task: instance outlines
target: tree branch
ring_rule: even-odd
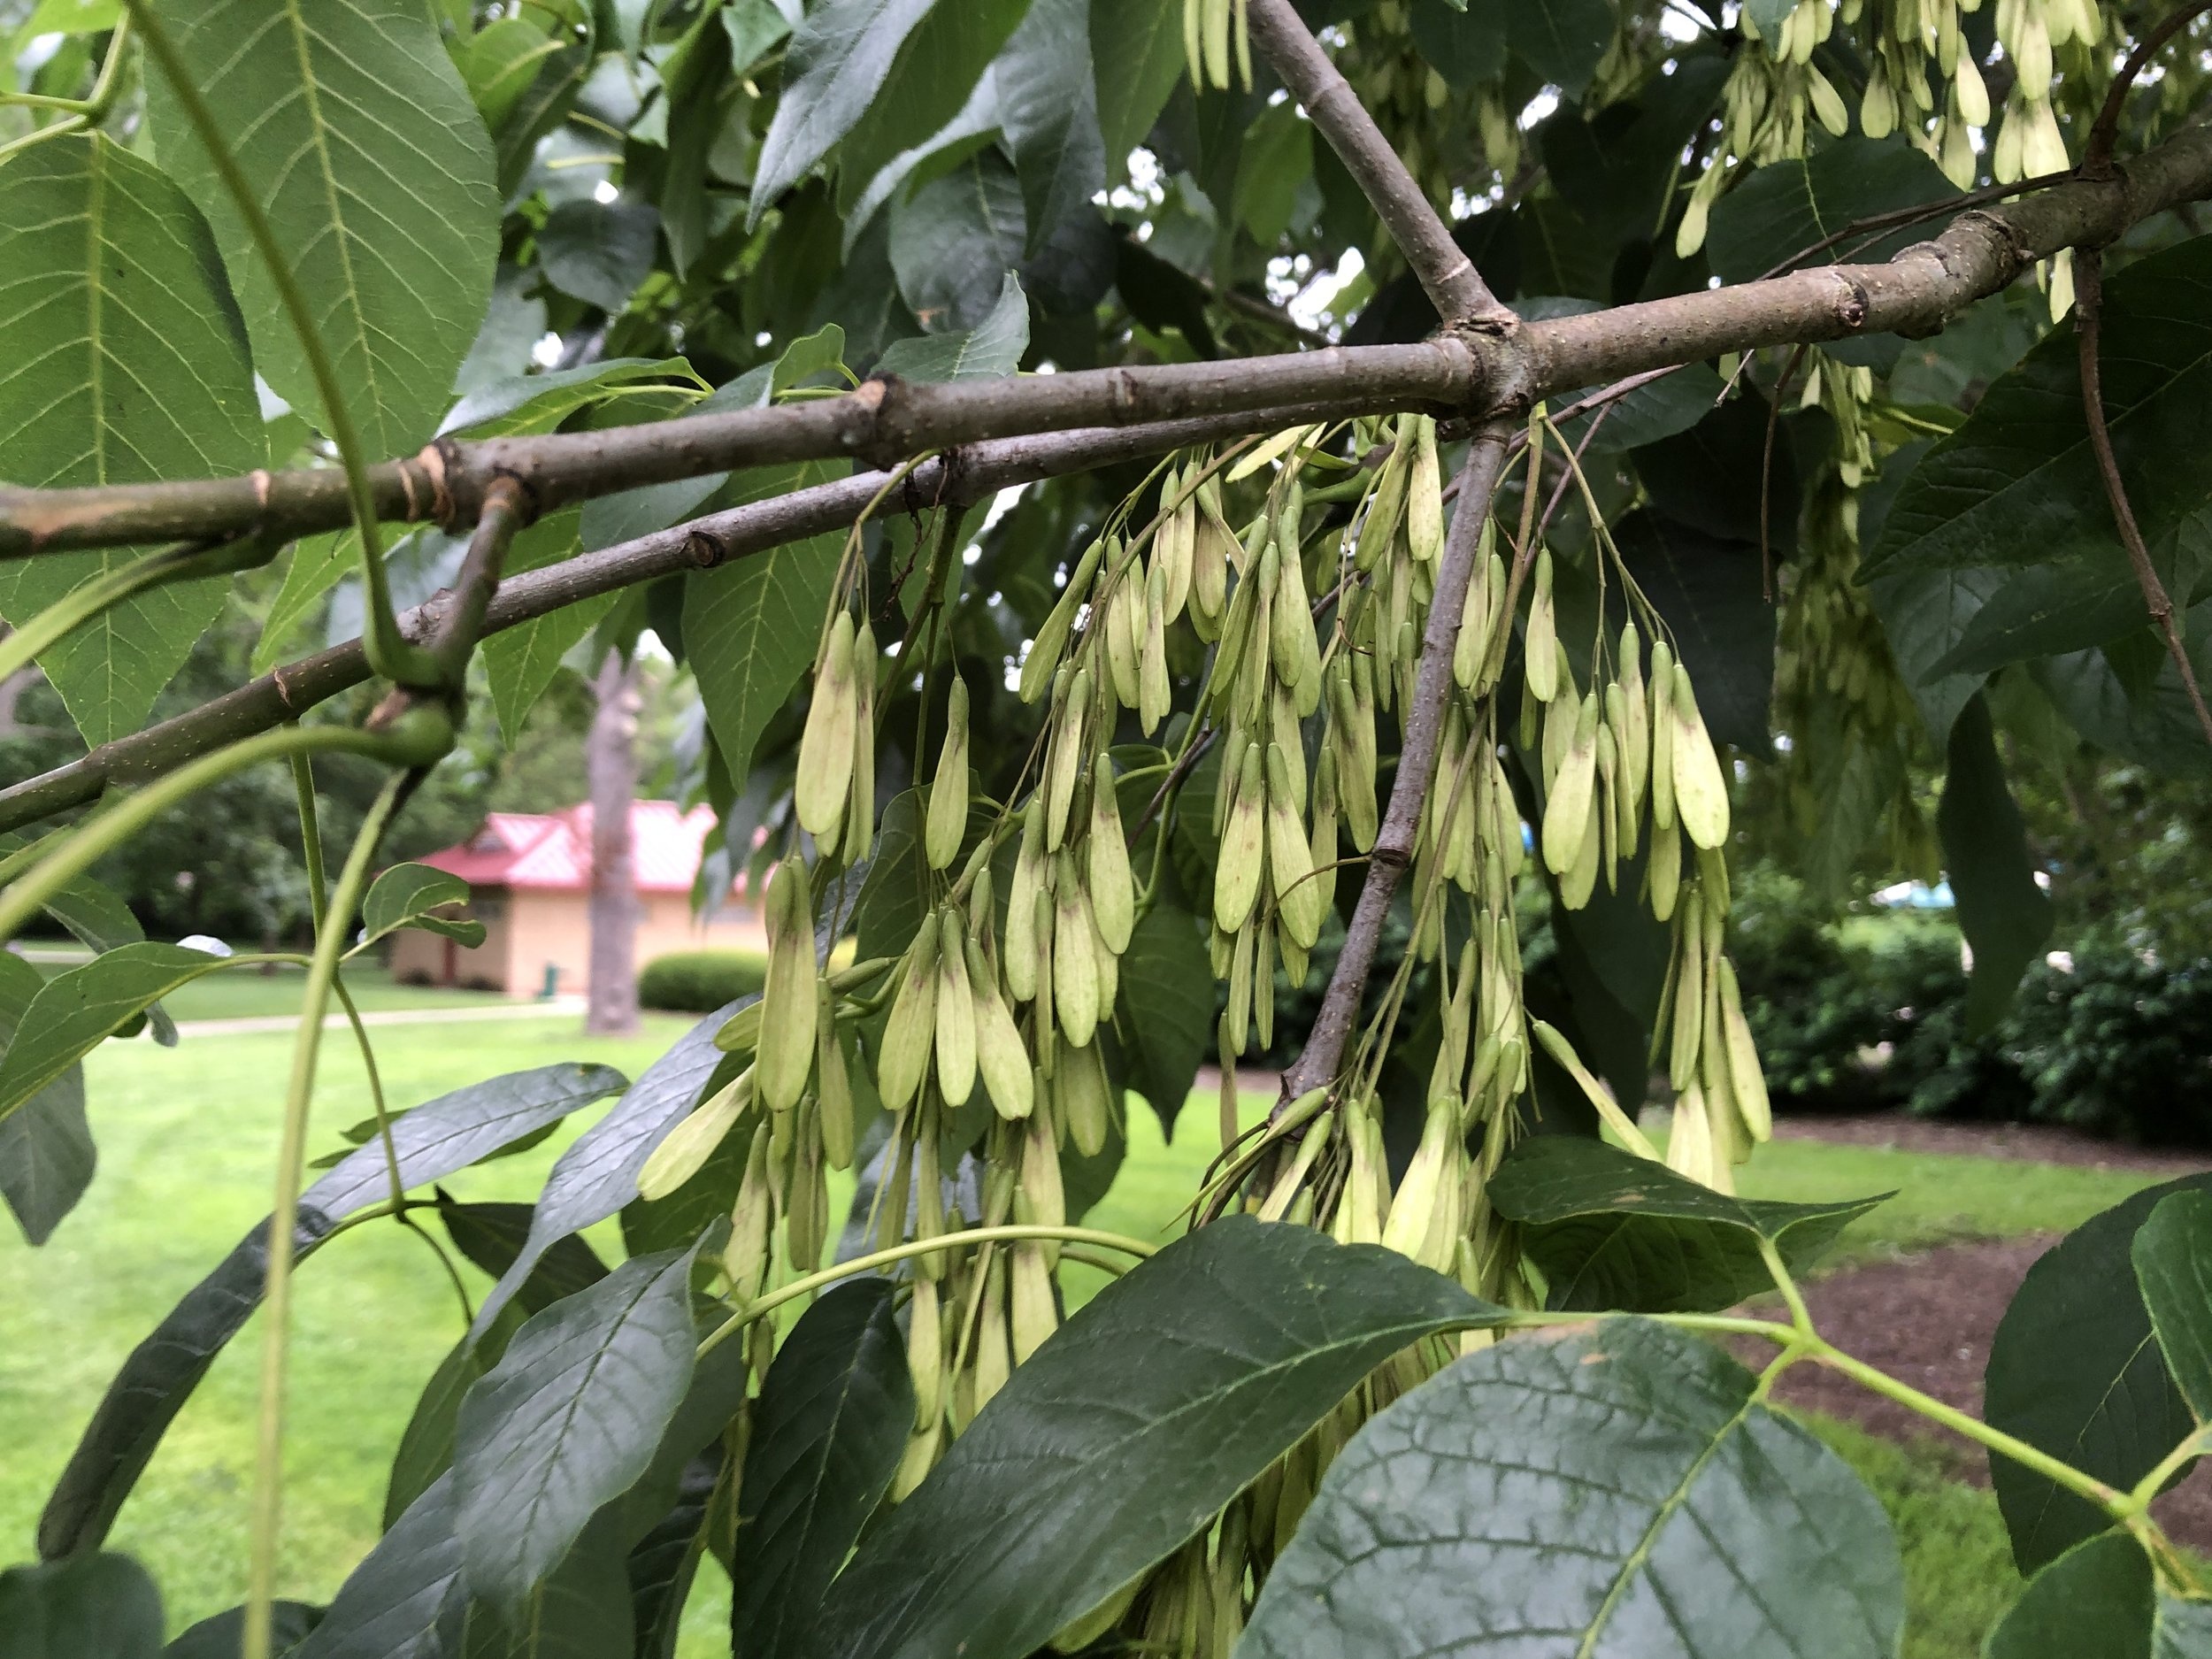
[[[2111,441],[2101,395],[2101,253],[2094,249],[2080,249],[2075,254],[2076,311],[2081,390],[2091,448],[2116,526],[2152,619],[2161,634],[2208,743],[2212,745],[2212,717],[2175,617],[2172,601],[2151,558],[2125,489]]]
[[[1511,336],[1466,334],[1412,345],[1348,348],[1200,364],[1119,368],[933,386],[877,380],[842,397],[581,433],[434,443],[414,457],[371,469],[378,511],[395,519],[435,519],[449,529],[473,523],[490,483],[503,473],[524,484],[538,513],[624,489],[765,463],[856,456],[885,463],[934,448],[1084,426],[1125,427],[1203,416],[1242,416],[1233,431],[1265,430],[1279,406],[1303,403],[1331,417],[1411,408],[1482,418],[1523,411],[1534,398],[1732,351],[1889,331],[1924,335],[2038,259],[2070,246],[2102,244],[2151,212],[2212,194],[2212,130],[2198,127],[2143,154],[2112,181],[2078,180],[2004,208],[1962,214],[1934,242],[1913,245],[1886,264],[1836,265],[1522,326]],[[343,479],[332,468],[234,479],[63,490],[0,490],[0,556],[256,533],[288,538],[348,523]]]
[[[582,600],[657,578],[714,566],[853,523],[890,480],[890,473],[877,471],[718,513],[506,580],[487,606],[481,632],[486,635],[523,624]],[[362,643],[357,639],[290,663],[180,716],[100,746],[72,763],[0,790],[0,831],[93,802],[109,787],[141,785],[211,750],[275,726],[371,678]],[[1230,415],[1110,431],[1084,430],[1009,440],[949,453],[912,470],[891,497],[901,511],[975,503],[1002,488],[1242,434],[1251,418]],[[433,638],[457,602],[449,591],[402,615],[401,630],[411,641]],[[1312,405],[1290,405],[1268,413],[1268,423],[1279,430],[1322,418]]]
[[[1480,541],[1512,434],[1511,426],[1494,421],[1475,434],[1459,477],[1458,502],[1440,563],[1395,776],[1351,922],[1303,1052],[1283,1077],[1281,1100],[1286,1102],[1328,1081],[1340,1071],[1393,898],[1413,856],[1424,804],[1430,787],[1452,683],[1452,663],[1463,611]]]
[[[1248,0],[1250,34],[1285,85],[1331,145],[1381,219],[1448,328],[1471,324],[1491,332],[1510,333],[1520,325],[1514,313],[1494,297],[1371,116],[1288,0]]]
[[[491,482],[504,473],[523,484],[537,513],[625,489],[772,462],[859,457],[877,464],[957,444],[1083,427],[1126,427],[1209,416],[1234,417],[1223,432],[1266,431],[1283,405],[1309,405],[1315,419],[1409,408],[1480,419],[1524,411],[1532,399],[1732,351],[1892,331],[1923,336],[2036,261],[2069,246],[2104,244],[2150,213],[2212,194],[2212,128],[2194,127],[2137,157],[2112,180],[2077,180],[2001,209],[1962,213],[1932,242],[1913,245],[1886,264],[1834,265],[1522,326],[1511,335],[1461,334],[1419,344],[1347,348],[1198,364],[1128,367],[933,386],[876,380],[841,397],[581,433],[434,443],[414,457],[371,469],[377,510],[395,519],[434,519],[449,529],[474,523]],[[60,490],[0,490],[0,556],[257,533],[285,539],[348,523],[344,480],[333,468],[223,480]]]

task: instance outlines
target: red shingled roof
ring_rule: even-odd
[[[553,815],[492,812],[477,833],[464,843],[424,856],[419,862],[457,875],[474,887],[583,891],[590,883],[592,810],[588,803]],[[639,801],[633,803],[631,823],[635,886],[640,892],[690,892],[699,866],[703,841],[715,822],[711,810],[703,805],[683,813],[672,801]]]

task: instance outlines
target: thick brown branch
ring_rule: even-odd
[[[1291,0],[1248,0],[1251,35],[1286,86],[1338,155],[1385,226],[1447,326],[1471,324],[1509,332],[1519,325],[1509,309],[1497,301],[1374,119],[1298,14]]]
[[[1333,1079],[1341,1067],[1392,901],[1414,854],[1423,808],[1433,773],[1452,680],[1452,663],[1467,589],[1513,429],[1503,423],[1492,423],[1475,434],[1460,475],[1458,503],[1440,563],[1395,776],[1347,936],[1302,1055],[1282,1079],[1282,1099],[1286,1102]]]
[[[434,518],[451,528],[474,522],[491,481],[506,473],[526,485],[539,512],[630,488],[768,462],[858,456],[874,462],[979,441],[1087,426],[1121,427],[1205,416],[1235,417],[1227,431],[1266,430],[1278,408],[1296,403],[1329,417],[1412,408],[1477,418],[1522,411],[1532,399],[1737,350],[1891,331],[1923,336],[2039,259],[2068,247],[2102,245],[2151,212],[2212,194],[2212,129],[2194,127],[2135,159],[2112,181],[2078,180],[2003,208],[1963,213],[1933,242],[1913,245],[1886,264],[1836,265],[1522,326],[1511,335],[1458,334],[1426,342],[939,385],[874,381],[843,397],[592,432],[436,444],[416,457],[373,469],[378,509],[396,519]],[[327,469],[241,479],[72,490],[0,490],[0,556],[257,533],[287,538],[347,523],[343,478]]]
[[[1277,355],[1224,361],[929,385],[873,380],[845,396],[579,433],[434,443],[416,457],[372,469],[378,511],[395,520],[434,520],[449,529],[474,523],[490,486],[504,476],[524,486],[538,515],[627,488],[763,464],[856,457],[875,465],[955,445],[1083,427],[1126,427],[1197,417],[1246,413],[1240,431],[1262,430],[1275,406],[1310,403],[1325,411],[1416,408],[1448,411],[1479,397],[1488,380],[1464,346],[1444,342]],[[285,539],[349,523],[343,477],[332,468],[234,479],[62,490],[0,490],[0,557],[173,539],[157,527],[173,520],[193,524],[200,539],[254,530]]]
[[[887,472],[863,472],[845,480],[715,514],[504,580],[486,608],[481,633],[497,633],[595,595],[664,576],[713,566],[853,523],[891,479]],[[357,639],[289,664],[183,715],[100,746],[78,760],[0,791],[0,831],[37,820],[96,800],[108,787],[140,785],[202,754],[281,723],[371,678],[365,653]],[[1008,487],[1240,434],[1248,420],[1232,415],[1111,431],[1074,431],[979,445],[915,468],[884,506],[900,511],[979,502]],[[411,641],[432,638],[455,607],[455,595],[447,592],[400,617],[402,631]],[[1318,418],[1310,405],[1290,405],[1271,413],[1269,424],[1286,428]]]

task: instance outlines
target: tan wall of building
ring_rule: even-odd
[[[587,988],[589,935],[588,895],[581,892],[525,891],[518,894],[488,888],[474,895],[467,913],[487,925],[484,944],[471,950],[437,936],[412,930],[396,934],[389,960],[396,979],[495,988],[515,996],[534,996],[543,991],[548,964],[556,967],[557,994],[582,994]],[[682,950],[710,948],[765,950],[764,933],[756,912],[738,906],[726,907],[710,927],[697,925],[685,894],[641,895],[641,918],[635,939],[635,959],[640,969],[657,956]]]

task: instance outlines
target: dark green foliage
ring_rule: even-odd
[[[758,994],[765,983],[766,960],[760,954],[732,949],[703,949],[661,956],[647,964],[639,976],[638,992],[641,1006],[648,1009],[703,1014],[736,999]]]
[[[2077,954],[2071,973],[2042,967],[2031,974],[2011,1025],[2035,1102],[2032,1114],[2038,1118],[2140,1143],[2203,1147],[2212,1142],[2212,961],[2165,964],[2101,944]]]

